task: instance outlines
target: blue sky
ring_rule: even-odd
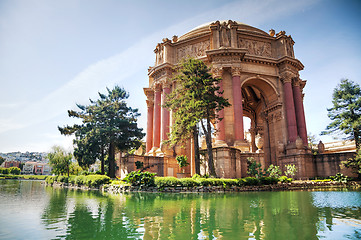
[[[286,34],[291,34],[295,42],[294,48],[296,57],[304,64],[305,68],[300,74],[302,79],[307,79],[304,102],[308,132],[317,135],[323,130],[329,122],[326,109],[331,106],[331,94],[341,78],[348,78],[361,84],[361,1],[306,0],[293,1],[271,0],[227,1],[167,1],[105,0],[101,1],[89,0],[0,0],[0,152],[23,151],[49,151],[54,144],[70,148],[73,139],[65,137],[58,132],[57,127],[73,123],[67,115],[67,109],[76,109],[75,103],[87,104],[89,98],[97,99],[97,92],[105,92],[106,87],[121,86],[130,92],[129,105],[139,109],[142,114],[138,124],[146,130],[146,105],[143,90],[148,84],[147,69],[154,64],[155,57],[153,51],[157,43],[165,37],[179,36],[204,23],[217,20],[236,20],[261,29],[267,32],[272,28],[278,32],[285,29]],[[331,137],[320,137],[325,141],[332,141]]]

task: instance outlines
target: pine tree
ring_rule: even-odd
[[[198,125],[199,123],[206,137],[209,172],[211,176],[216,176],[213,160],[212,145],[212,122],[220,121],[218,112],[224,108],[230,106],[229,101],[221,96],[222,93],[217,84],[221,79],[217,78],[213,78],[209,71],[210,71],[203,61],[190,58],[180,62],[178,73],[175,77],[176,88],[168,97],[165,106],[174,111],[173,114],[174,123],[171,130],[170,141],[173,144],[177,144],[193,136],[193,140],[195,145],[194,149],[198,150]],[[195,164],[196,168],[196,173],[199,173],[199,153],[196,152]]]
[[[350,139],[355,140],[357,150],[360,149],[361,139],[361,89],[359,85],[347,79],[342,79],[340,84],[334,89],[332,102],[334,107],[328,109],[328,116],[332,121],[321,134],[323,135],[328,134],[338,135],[343,134],[345,139]]]
[[[78,105],[80,112],[69,110],[69,116],[82,119],[82,125],[67,126],[59,129],[62,134],[67,135],[75,134],[76,138],[74,142],[76,146],[74,153],[80,165],[84,164],[94,163],[96,159],[100,159],[102,163],[102,173],[104,170],[105,151],[107,151],[109,170],[108,174],[110,178],[115,178],[115,154],[116,150],[121,151],[126,151],[131,149],[138,148],[141,144],[141,140],[144,136],[142,129],[137,127],[137,119],[140,115],[137,109],[133,109],[127,105],[125,100],[129,97],[128,93],[122,88],[116,86],[111,90],[107,88],[107,94],[98,93],[100,98],[96,101],[90,100],[90,105],[86,106]]]

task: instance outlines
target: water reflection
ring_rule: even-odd
[[[119,195],[103,195],[98,192],[61,189],[41,186],[40,184],[26,184],[13,181],[9,186],[0,185],[1,195],[18,196],[37,196],[42,202],[39,215],[41,226],[35,226],[36,232],[40,232],[37,236],[16,233],[0,235],[1,239],[21,239],[24,235],[28,239],[38,239],[44,236],[48,239],[206,239],[360,239],[361,219],[361,192],[304,192],[300,191],[286,192],[267,192],[224,194],[173,194],[153,193],[145,194],[138,193]],[[1,230],[9,227],[7,221],[3,221],[0,216]],[[18,222],[23,221],[19,217]]]

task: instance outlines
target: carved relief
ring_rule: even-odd
[[[206,41],[200,42],[193,44],[180,47],[177,50],[177,59],[178,61],[189,56],[190,57],[199,57],[206,56],[206,51],[210,49],[210,41],[208,40]]]
[[[238,38],[238,47],[240,48],[244,48],[248,49],[248,54],[253,55],[269,57],[272,57],[271,48],[271,43],[257,41],[246,39]]]

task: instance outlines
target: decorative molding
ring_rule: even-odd
[[[277,103],[269,107],[267,107],[267,108],[263,110],[263,113],[267,115],[268,114],[275,111],[276,110],[281,108],[282,107],[282,103]]]

